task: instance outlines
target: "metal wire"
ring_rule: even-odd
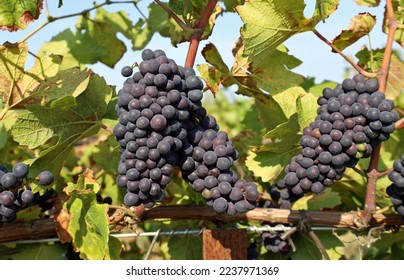
[[[159,230],[151,232],[145,232],[119,233],[115,233],[109,234],[112,236],[119,239],[127,238],[148,237],[153,237],[157,240],[158,236],[167,236],[180,235],[184,236],[189,235],[201,235],[206,228],[202,228],[200,229],[193,229],[177,230],[173,229],[169,231],[163,231]],[[231,229],[245,229],[247,232],[260,233],[267,231],[285,232],[291,229],[292,227],[285,226],[281,224],[274,226],[267,225],[259,227],[255,226],[252,226],[244,228],[228,228]],[[27,244],[40,243],[59,242],[59,238],[43,238],[45,239],[21,240],[5,242],[0,243],[0,245],[11,244]],[[317,231],[345,230],[349,230],[346,228],[320,227],[313,227],[312,230]],[[153,246],[156,241],[152,242]]]

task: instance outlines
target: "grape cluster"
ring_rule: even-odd
[[[116,112],[120,120],[114,128],[114,135],[120,145],[121,158],[118,168],[117,185],[128,189],[123,201],[128,207],[142,204],[147,208],[164,199],[164,189],[170,181],[170,176],[174,166],[179,166],[183,176],[192,186],[194,190],[198,191],[217,212],[233,214],[246,211],[253,208],[258,197],[258,193],[255,185],[238,179],[236,175],[230,169],[238,155],[226,133],[220,130],[214,117],[207,115],[206,109],[201,104],[203,84],[192,68],[179,66],[161,50],[144,49],[142,53],[142,61],[138,66],[140,70],[134,73],[132,68],[125,66],[120,73],[127,78],[121,90],[119,90]]]
[[[319,109],[317,117],[309,126],[304,129],[300,142],[302,148],[300,154],[292,158],[290,163],[285,168],[285,177],[274,188],[280,190],[281,208],[290,208],[291,202],[301,197],[307,192],[319,193],[336,180],[341,180],[346,167],[354,167],[361,158],[369,157],[374,147],[381,142],[387,140],[395,128],[395,123],[398,119],[398,115],[393,109],[393,101],[385,98],[384,94],[378,91],[379,85],[376,79],[365,80],[364,76],[357,74],[352,79],[348,78],[333,89],[329,88],[323,89],[322,96],[318,98]]]
[[[393,183],[386,189],[386,191],[396,211],[404,218],[404,162],[404,153],[401,157],[401,160],[395,160],[393,166],[393,171],[389,172],[388,177]]]
[[[22,208],[34,203],[35,195],[28,184],[29,182],[28,176],[29,170],[29,166],[22,162],[17,162],[12,168],[11,172],[4,166],[0,164],[0,224],[13,221],[16,217],[16,212]],[[53,183],[54,177],[49,171],[43,171],[38,176],[38,184],[42,186],[47,186]]]

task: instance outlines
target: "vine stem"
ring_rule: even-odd
[[[97,9],[103,6],[113,4],[132,4],[135,2],[131,1],[112,1],[108,0],[100,4],[96,5],[95,5],[91,8],[82,11],[77,13],[74,13],[57,17],[53,17],[49,15],[49,11],[47,8],[47,20],[28,34],[25,37],[18,41],[18,43],[20,43],[24,42],[30,38],[50,23],[58,20],[77,16],[86,14],[93,10]]]
[[[195,32],[195,30],[194,29],[189,27],[168,7],[165,4],[158,0],[155,0],[155,1],[161,8],[165,10],[170,17],[174,19],[174,20],[184,31],[191,32]]]
[[[211,16],[213,11],[217,4],[218,0],[210,0],[203,11],[200,19],[196,25],[195,28],[197,31],[192,37],[190,42],[185,63],[185,67],[191,67],[191,69],[194,65],[196,56],[201,38],[207,24],[208,24],[210,16]]]
[[[387,83],[389,69],[392,52],[394,40],[394,35],[397,29],[397,24],[394,17],[394,12],[392,2],[392,0],[386,0],[386,5],[388,24],[388,28],[387,41],[381,67],[378,78],[380,87],[379,88],[380,92],[385,92]]]
[[[209,206],[197,206],[189,205],[187,206],[173,205],[171,206],[160,206],[145,210],[139,218],[143,221],[147,221],[167,219],[176,220],[201,220],[219,223],[225,223],[245,221],[256,221],[273,223],[277,224],[288,223],[297,224],[303,219],[300,211],[289,210],[285,209],[257,208],[246,213],[231,216],[223,214],[218,214]],[[17,228],[14,223],[2,225],[0,228],[0,243],[21,240],[27,240],[57,236],[55,222],[51,219],[44,219],[27,222],[19,222]],[[356,224],[357,212],[336,212],[314,211],[306,211],[311,226],[329,226],[337,228],[349,229],[358,229],[358,225]],[[404,226],[404,222],[398,215],[374,213],[370,222],[370,227],[389,227]]]
[[[376,209],[376,184],[380,173],[378,171],[378,164],[380,156],[381,144],[378,144],[374,149],[372,153],[369,165],[367,171],[367,180],[365,202],[363,217],[364,226],[368,225],[368,224],[372,218],[373,213],[375,213]],[[388,29],[387,40],[380,71],[378,73],[379,91],[384,93],[386,89],[388,75],[391,58],[394,39],[394,35],[397,28],[397,25],[394,18],[394,13],[392,4],[392,0],[386,0],[386,6],[388,22]]]
[[[328,45],[337,53],[341,56],[356,70],[361,74],[366,77],[373,78],[377,76],[377,74],[375,73],[371,73],[366,71],[357,65],[353,60],[348,57],[341,51],[331,42],[325,38],[322,34],[317,31],[319,30],[314,29],[313,32],[320,40],[324,42]]]

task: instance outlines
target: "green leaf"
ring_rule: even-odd
[[[356,5],[371,7],[376,7],[380,4],[380,0],[356,0],[354,1],[358,4]]]
[[[321,260],[323,259],[322,255],[313,240],[308,233],[304,232],[300,232],[296,239],[297,240],[296,244],[297,250],[292,255],[292,260]],[[315,231],[316,234],[325,248],[331,260],[337,260],[341,258],[344,252],[344,244],[330,231]]]
[[[111,96],[111,88],[106,84],[105,80],[97,75],[93,75],[85,91],[76,98],[69,96],[58,100],[58,102],[54,102],[51,107],[39,106],[30,106],[27,113],[22,113],[12,128],[13,139],[22,145],[26,145],[30,148],[34,148],[44,144],[52,138],[56,138],[56,143],[43,151],[37,159],[35,159],[30,168],[30,172],[35,175],[46,168],[54,174],[58,174],[65,160],[70,152],[74,144],[79,140],[90,135],[97,133],[101,123],[101,119],[106,109]]]
[[[316,6],[314,14],[313,13],[313,18],[319,17],[319,19],[323,20],[323,21],[329,17],[330,15],[336,11],[339,4],[339,0],[316,0]]]
[[[91,192],[81,192],[72,194],[65,206],[70,215],[70,222],[68,230],[73,239],[73,244],[80,252],[80,256],[84,259],[100,260],[105,259],[106,253],[108,252],[109,230],[108,225],[107,206],[97,204],[95,193]]]
[[[293,1],[293,9],[288,1],[278,0],[261,1],[259,0],[250,0],[243,6],[238,6],[237,11],[245,24],[241,30],[241,34],[245,42],[245,55],[248,56],[251,62],[260,64],[264,61],[269,61],[268,57],[286,40],[296,34],[312,30],[321,18],[317,17],[310,19],[305,18],[304,14],[305,4],[303,0]]]
[[[74,32],[69,29],[66,29],[55,36],[48,42],[43,44],[38,52],[38,56],[41,57],[47,54],[57,54],[63,56],[63,60],[61,65],[61,69],[66,69],[79,66],[80,68],[84,68],[88,64],[93,64],[99,61],[100,58],[106,55],[106,51],[93,42],[89,36],[78,31]]]
[[[96,193],[99,189],[99,185],[92,176],[92,171],[80,175],[77,184],[69,183],[68,192],[69,197],[68,201],[63,204],[64,209],[66,209],[70,217],[67,229],[72,238],[74,247],[80,251],[80,256],[84,259],[100,260],[105,259],[119,259],[119,254],[123,248],[118,239],[109,237],[109,225],[107,211],[109,207],[105,204],[98,204],[96,198]]]
[[[404,15],[403,11],[404,7],[404,0],[399,0],[395,1],[392,1],[393,8],[394,14],[394,19],[397,23],[402,25],[404,21]],[[403,47],[404,45],[404,30],[401,26],[399,29],[398,27],[394,34],[394,40]],[[389,29],[388,26],[388,18],[386,8],[385,10],[383,24],[383,31],[387,34]]]
[[[244,5],[245,0],[222,0],[225,6],[225,12],[236,12],[236,7],[240,5]]]
[[[115,237],[111,236],[109,236],[107,251],[105,255],[105,260],[120,260],[120,253],[121,253],[123,249],[123,245],[121,241]]]
[[[8,0],[6,1],[2,1],[0,7],[0,30],[16,31],[19,30],[24,29],[33,21],[38,18],[42,9],[42,0]]]
[[[307,94],[302,94],[301,93],[300,98],[297,99],[296,104],[297,102],[296,108],[298,115],[298,122],[301,130],[309,125],[314,120],[317,115],[318,104],[317,103],[317,99],[313,94],[309,93]]]
[[[277,94],[284,91],[293,86],[297,86],[304,81],[304,77],[290,70],[301,64],[301,61],[294,57],[288,54],[288,50],[282,45],[276,49],[262,57],[257,61],[245,56],[244,47],[242,44],[235,55],[235,61],[231,71],[233,77],[237,80],[238,84],[242,84],[247,87],[250,93],[248,93],[254,97],[259,97],[260,94],[255,94],[256,88],[258,88],[273,95]]]
[[[184,235],[186,236],[173,236],[169,239],[168,244],[168,251],[171,260],[198,260],[202,259],[202,240],[200,236]]]
[[[42,213],[42,208],[38,205],[33,205],[33,206],[23,209],[19,210],[17,213],[17,220],[22,222],[25,221],[29,221],[40,218]]]
[[[373,28],[376,22],[376,17],[368,13],[360,13],[350,20],[350,24],[348,29],[342,31],[332,42],[339,50],[343,50],[351,45],[357,41],[364,36],[368,35]]]
[[[260,147],[256,147],[251,150],[248,155],[245,163],[249,170],[253,172],[255,177],[261,177],[263,182],[269,182],[271,185],[278,181],[283,173],[285,166],[289,163],[291,158],[296,155],[300,152],[300,147],[296,145],[290,144],[288,145],[282,142],[273,144],[270,146],[264,146],[264,149],[261,151]]]
[[[374,73],[380,70],[384,54],[385,49],[376,49],[371,51],[366,47],[363,48],[363,49],[358,52],[355,56],[359,59],[358,64],[358,65],[366,70]]]
[[[126,38],[130,40],[133,38],[134,34],[133,25],[128,13],[127,13],[123,11],[113,12],[109,12],[101,7],[96,10],[95,18],[96,22],[102,22],[117,33],[119,33],[123,34]]]
[[[102,55],[97,58],[97,60],[106,65],[113,68],[116,63],[121,59],[123,55],[126,51],[126,46],[122,41],[117,38],[117,32],[108,22],[93,20],[95,19],[89,19],[85,17],[81,17],[78,23],[78,30],[84,31],[83,35],[86,40],[91,40],[92,44],[96,46],[99,51],[102,51]]]
[[[301,198],[294,203],[292,207],[293,210],[307,210],[318,211],[327,208],[331,209],[341,204],[342,202],[339,193],[332,191],[331,188],[326,188],[322,193],[318,194],[313,194],[307,195]]]
[[[7,143],[8,135],[7,130],[5,126],[5,123],[1,122],[0,125],[0,150],[1,150],[5,147]]]
[[[93,74],[89,71],[81,71],[77,68],[70,68],[65,70],[59,71],[56,75],[45,80],[41,81],[32,93],[28,92],[28,96],[21,99],[15,107],[24,107],[35,102],[35,103],[40,104],[45,104],[49,102],[57,100],[57,99],[70,96],[71,97],[76,97],[82,93],[87,87],[89,83],[91,74]],[[25,75],[28,76],[29,74]]]
[[[63,245],[59,243],[36,243],[32,244],[20,244],[16,245],[11,248],[7,248],[4,246],[0,246],[0,260],[21,260],[25,261],[30,260],[62,260],[66,259],[67,245]]]

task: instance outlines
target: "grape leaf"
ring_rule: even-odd
[[[237,11],[244,23],[244,25],[241,30],[241,34],[245,43],[245,55],[248,56],[251,62],[261,65],[265,61],[269,61],[268,58],[284,41],[296,34],[312,30],[318,22],[324,18],[318,15],[320,11],[316,10],[315,15],[310,19],[305,18],[304,14],[305,4],[303,0],[294,1],[292,10],[289,2],[281,0],[272,0],[268,1],[254,0],[250,0],[243,6],[238,6]],[[328,12],[323,10],[321,14],[328,15]],[[328,8],[322,4],[322,8]]]
[[[337,10],[339,4],[339,0],[316,0],[316,7],[313,15],[313,19],[317,17],[319,17],[319,19],[324,21],[326,19],[333,13]]]
[[[321,260],[323,259],[322,255],[313,240],[308,233],[304,232],[300,232],[296,239],[296,244],[297,249],[292,255],[292,260]],[[330,231],[317,231],[316,234],[325,248],[331,260],[338,260],[343,256],[344,252],[344,244]]]
[[[387,98],[394,100],[400,95],[404,95],[404,63],[397,54],[393,53],[391,57],[390,65],[389,68],[389,72],[385,94]]]
[[[21,91],[19,89],[18,82],[22,77],[24,73],[24,68],[28,52],[28,45],[25,43],[13,44],[6,42],[5,44],[0,46],[0,95],[3,102],[6,106],[13,103],[12,102],[13,99],[18,99]]]
[[[253,172],[255,177],[261,177],[263,182],[269,182],[270,184],[274,184],[280,179],[285,167],[293,156],[297,155],[300,151],[300,146],[296,144],[298,137],[292,137],[290,135],[282,141],[258,147],[253,147],[248,154],[245,164],[251,172]],[[286,133],[291,127],[298,130],[298,126],[297,122],[292,120],[278,127],[270,133],[273,135],[280,136],[281,132]]]
[[[358,62],[358,66],[359,66],[366,70],[374,73],[380,70],[383,58],[384,53],[385,49],[376,49],[372,50],[372,54],[370,51],[366,46],[355,55],[359,60]]]
[[[364,36],[370,33],[374,26],[376,22],[376,17],[368,13],[360,13],[350,20],[350,24],[348,29],[344,30],[337,36],[333,39],[332,43],[341,51],[348,47],[357,41]]]
[[[0,255],[0,260],[21,260],[25,261],[30,260],[58,260],[65,259],[65,255],[67,251],[67,245],[63,245],[59,243],[40,243],[36,244],[20,244],[16,245],[13,249],[8,248],[9,254]]]
[[[25,29],[28,25],[30,23],[39,17],[43,4],[43,0],[8,0],[6,1],[2,1],[0,7],[0,30],[16,31],[18,30]]]
[[[62,61],[62,57],[54,55],[44,56],[36,60],[32,68],[28,71],[24,71],[25,62],[27,50],[25,44],[5,44],[0,52],[0,56],[4,58],[0,64],[0,69],[5,70],[0,73],[0,94],[4,103],[10,108],[24,108],[28,105],[33,104],[44,104],[61,97],[68,96],[77,96],[84,91],[88,84],[90,73],[89,71],[81,71],[76,68],[71,68],[60,72],[60,65]]]
[[[298,200],[293,204],[292,209],[295,210],[310,210],[314,211],[318,210],[322,210],[325,208],[329,208],[331,209],[341,204],[342,202],[339,193],[335,192],[330,188],[326,188],[324,191],[318,194],[310,194],[303,197]]]
[[[134,33],[127,14],[123,12],[109,13],[102,9],[98,9],[94,18],[80,17],[77,23],[77,31],[74,32],[67,28],[52,38],[50,42],[43,44],[38,53],[40,57],[46,54],[58,54],[63,56],[63,61],[60,69],[65,69],[77,66],[83,67],[87,64],[92,64],[100,62],[112,68],[121,58],[126,51],[126,46],[117,36],[118,32],[123,34],[130,39],[134,38]]]
[[[317,99],[313,94],[309,93],[307,94],[300,94],[300,98],[297,99],[296,104],[296,110],[298,114],[298,122],[301,129],[302,130],[310,124],[315,118],[317,114],[317,110],[318,106],[317,103]]]
[[[175,236],[175,235],[169,238],[168,245],[168,252],[171,260],[198,260],[202,259],[202,240],[200,236],[194,236],[190,235],[182,236]]]
[[[225,6],[225,11],[228,12],[236,12],[236,7],[240,5],[244,5],[245,1],[246,0],[222,0]]]
[[[380,3],[380,0],[355,0],[356,3],[361,6],[373,7],[377,7]]]
[[[30,148],[34,148],[44,144],[51,139],[55,138],[56,143],[45,150],[40,155],[30,166],[30,171],[34,175],[45,169],[50,171],[55,174],[59,173],[64,161],[74,145],[78,140],[93,134],[97,133],[100,127],[102,117],[106,109],[112,93],[111,88],[106,84],[105,80],[97,75],[93,75],[85,91],[76,98],[69,96],[54,101],[51,106],[28,106],[28,112],[20,114],[19,118],[13,126],[12,131],[14,139],[22,145],[26,145]]]
[[[121,243],[114,238],[110,239],[109,233],[107,209],[107,204],[97,204],[94,186],[94,180],[85,174],[79,176],[77,184],[69,183],[68,191],[69,199],[64,203],[63,208],[69,213],[70,217],[69,223],[67,229],[72,238],[74,247],[80,251],[80,256],[84,259],[100,260],[105,259],[117,259],[122,248]]]
[[[301,65],[301,61],[287,53],[288,51],[285,46],[280,46],[275,50],[261,58],[259,62],[251,59],[245,56],[245,52],[244,45],[240,45],[235,56],[235,61],[232,67],[231,72],[234,78],[237,80],[238,84],[242,84],[247,87],[252,89],[257,88],[274,95],[286,90],[292,86],[296,86],[304,81],[304,77],[299,74],[295,73],[289,70]],[[254,93],[252,97],[257,97]]]

